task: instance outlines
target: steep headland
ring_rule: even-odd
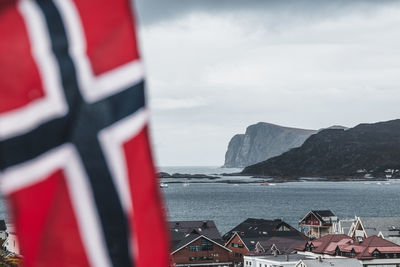
[[[249,175],[284,177],[380,177],[398,177],[400,168],[400,119],[390,121],[371,124],[361,124],[355,127],[346,130],[340,129],[325,129],[309,137],[301,147],[295,148],[281,155],[247,167],[243,170],[242,174]]]
[[[301,146],[308,137],[317,132],[316,130],[310,130],[285,127],[263,122],[261,122],[247,127],[245,134],[237,134],[230,140],[227,151],[225,155],[225,160],[224,167],[245,167],[268,159],[272,157],[277,156],[293,148]]]

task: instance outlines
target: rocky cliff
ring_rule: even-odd
[[[339,129],[327,129],[321,131],[307,139],[301,147],[293,149],[281,155],[248,167],[243,170],[243,174],[250,175],[258,175],[280,177],[355,177],[359,176],[368,177],[386,177],[387,174],[397,176],[400,168],[400,119],[372,124],[361,124],[353,128],[347,130]]]
[[[227,151],[225,155],[225,162],[224,167],[245,167],[268,159],[281,154],[293,148],[301,146],[306,139],[318,131],[284,127],[268,123],[261,122],[247,127],[245,134],[240,134],[236,135],[230,140]]]

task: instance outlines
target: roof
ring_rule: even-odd
[[[342,252],[353,252],[355,258],[360,259],[373,259],[373,252],[377,250],[378,252],[391,254],[396,253],[400,253],[400,246],[393,243],[377,236],[372,236],[367,238],[360,242],[342,234],[336,235],[331,234],[315,240],[307,242],[306,247],[299,247],[295,249],[297,250],[306,251],[308,246],[311,248],[311,252],[318,254],[322,254],[335,255]]]
[[[328,210],[311,210],[304,216],[300,222],[304,221],[310,214],[314,214],[317,219],[323,223],[331,223],[331,220],[329,220],[326,218],[336,217],[333,213],[332,211]]]
[[[168,223],[170,232],[170,239],[172,252],[181,247],[182,247],[196,239],[200,236],[204,236],[213,241],[219,244],[223,244],[221,236],[214,222],[205,220],[206,221],[171,221]]]
[[[331,234],[312,241],[307,242],[309,243],[307,244],[312,244],[313,247],[312,252],[317,253],[329,254],[333,254],[335,251],[337,243],[340,242],[342,243],[345,242],[352,240],[349,236],[342,234]]]
[[[331,210],[312,210],[312,212],[318,216],[323,217],[333,217],[335,216]]]
[[[188,245],[189,245],[195,241],[202,238],[203,239],[207,240],[226,250],[230,252],[232,252],[231,250],[221,244],[220,243],[208,238],[203,235],[198,235],[197,237],[195,236],[189,236],[191,237],[184,241],[186,242],[181,242],[172,252],[171,254],[173,254],[180,250]]]
[[[308,238],[291,226],[285,222],[279,219],[271,220],[260,219],[248,218],[225,234],[224,233],[223,240],[227,241],[237,232],[241,238],[244,242],[259,241],[273,236],[290,237],[300,237],[305,240]],[[282,226],[286,226],[290,231],[277,231]]]
[[[286,262],[291,261],[296,262],[300,260],[306,259],[310,258],[308,256],[299,254],[291,254],[289,255],[279,255],[275,256],[269,255],[261,255],[263,256],[258,255],[244,256],[247,258],[266,259],[265,260],[280,262]]]
[[[362,267],[363,265],[356,259],[347,258],[345,259],[322,259],[322,262],[317,259],[308,259],[302,260],[306,267],[321,267],[325,266],[334,267]]]
[[[367,236],[378,235],[381,231],[385,238],[389,236],[400,236],[400,217],[360,217],[362,224],[367,235]]]
[[[0,231],[4,231],[7,230],[7,227],[4,219],[3,219],[1,220],[0,221]]]
[[[276,248],[279,252],[279,254],[288,254],[292,253],[295,249],[297,247],[302,246],[306,246],[304,245],[308,242],[305,240],[296,238],[278,237],[271,237],[271,238],[257,242],[258,246],[264,250],[263,253],[271,254],[273,253],[272,248]]]

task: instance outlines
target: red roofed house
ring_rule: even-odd
[[[303,246],[296,248],[299,253],[316,257],[321,256],[327,258],[341,258],[345,257],[358,259],[364,266],[400,266],[400,246],[377,236],[371,236],[359,242],[359,241],[353,239],[346,235],[340,234],[338,235],[327,235],[321,238],[315,240],[309,241]]]
[[[299,223],[300,228],[303,229],[307,226],[309,230],[307,234],[310,238],[319,238],[329,234],[333,234],[337,232],[338,225],[339,219],[329,210],[312,210],[305,215]]]

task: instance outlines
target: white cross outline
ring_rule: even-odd
[[[43,15],[35,4],[28,0],[22,0],[18,2],[18,9],[24,20],[31,46],[31,52],[34,60],[37,66],[42,83],[45,96],[29,103],[23,107],[0,114],[0,140],[2,140],[28,132],[37,127],[44,122],[55,118],[65,116],[68,111],[68,106],[64,98],[58,66],[54,55],[51,51],[51,44],[47,30],[46,23]]]
[[[78,11],[72,0],[54,0],[54,2],[61,14],[62,18],[65,23],[66,32],[69,42],[69,52],[77,70],[77,78],[82,95],[86,102],[93,103],[124,90],[128,87],[138,83],[144,79],[144,68],[140,59],[134,60],[97,76],[94,75],[90,62],[86,53],[86,41]]]
[[[109,168],[124,211],[128,218],[133,218],[134,214],[132,203],[130,188],[130,184],[123,147],[124,142],[132,139],[148,124],[149,114],[144,107],[133,114],[125,118],[102,130],[98,134],[98,138]],[[134,235],[134,238],[130,240],[130,252],[132,253],[133,259],[139,257],[139,252],[137,242]]]
[[[56,170],[62,169],[65,174],[66,182],[73,209],[75,214],[80,235],[90,265],[94,267],[111,267],[112,265],[108,256],[107,250],[101,229],[100,220],[97,213],[93,195],[82,163],[78,153],[73,145],[67,143],[51,150],[32,160],[9,168],[1,175],[0,184],[1,191],[5,195],[16,193],[20,190],[41,182],[52,173]]]

